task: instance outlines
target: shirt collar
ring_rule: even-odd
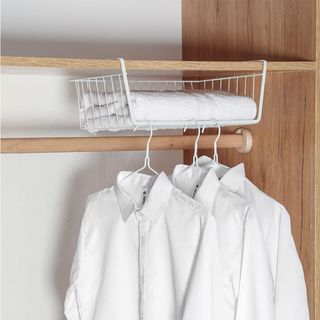
[[[243,163],[241,163],[236,166],[229,169],[225,175],[220,179],[221,183],[226,186],[231,190],[234,192],[238,189],[245,179],[246,178],[245,173],[245,168]]]
[[[216,195],[221,185],[221,184],[213,168],[210,168],[199,187],[198,191],[195,194],[194,199],[199,202],[203,204],[207,207],[212,211],[213,209]]]
[[[210,157],[203,155],[204,156],[200,156],[198,160],[198,164],[201,166],[208,166],[212,164],[213,163],[213,159],[210,158]]]
[[[172,178],[174,185],[195,200],[208,208],[211,212],[214,206],[215,198],[221,184],[213,168],[206,171],[196,166],[181,165],[177,165],[174,170]]]
[[[185,194],[192,198],[193,198],[195,191],[199,186],[199,185],[205,176],[207,172],[203,169],[199,167],[195,166],[191,166],[183,164],[180,164],[175,166],[172,176],[172,181],[175,186]]]
[[[243,163],[241,163],[231,168],[224,174],[220,180],[220,182],[234,192],[235,191],[236,191],[243,182],[246,177],[245,172],[245,168]],[[198,162],[201,167],[205,167],[210,168],[211,165],[212,167],[213,160],[210,158],[206,156],[201,156],[198,161]]]
[[[164,172],[161,173],[157,176],[151,176],[141,173],[121,171],[117,177],[117,183],[115,187],[115,190],[122,216],[125,222],[134,211],[139,210],[149,219],[156,224],[162,214],[166,209],[170,199],[173,186],[172,184]],[[143,197],[145,197],[145,202],[143,201]]]

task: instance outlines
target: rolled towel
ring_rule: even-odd
[[[99,107],[108,108],[109,112],[109,115],[117,114],[118,115],[123,115],[123,110],[127,103],[126,95],[119,92],[111,93],[102,93],[93,92],[89,93],[84,93],[80,99],[80,109],[87,109],[85,110],[91,109],[95,106],[99,113]]]
[[[105,128],[116,131],[120,129],[118,128],[128,127],[128,128],[132,126],[132,121],[128,118],[121,117],[117,117],[113,115],[114,116],[106,117],[102,117],[94,119],[82,119],[82,124],[85,128],[91,130],[89,129]]]
[[[84,93],[81,97],[80,102],[81,106],[84,107],[89,107],[93,105],[100,105],[111,104],[115,102],[121,103],[122,98],[126,100],[126,96],[121,94],[120,92],[115,92],[114,94],[109,92],[107,93],[98,93],[94,91],[90,92],[92,93],[88,92]],[[124,104],[126,104],[126,101],[124,101]]]
[[[117,115],[118,116],[125,116],[129,117],[130,114],[128,105],[125,105],[124,107],[116,105],[116,104],[108,105],[96,106],[92,106],[88,108],[81,108],[80,111],[83,115],[83,116],[88,118],[89,119],[97,118],[101,117]]]
[[[249,120],[255,118],[257,109],[255,101],[249,97],[236,95],[219,91],[131,91],[132,107],[133,115],[137,121],[184,121],[197,120],[202,121],[207,120]],[[94,116],[97,119],[101,117],[117,115],[129,118],[130,114],[126,96],[119,93],[97,94],[95,91],[90,94],[85,94],[80,102],[80,109],[84,116],[89,120],[93,120]]]
[[[139,92],[131,92],[133,106],[132,110],[134,114],[135,119],[139,121],[177,121],[200,120],[231,120],[254,119],[256,115],[256,103],[252,98],[245,96],[241,96],[215,91],[165,91],[161,92],[147,91]]]

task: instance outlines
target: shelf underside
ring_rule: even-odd
[[[126,60],[126,68],[129,70],[147,70],[170,71],[257,71],[261,70],[261,62],[257,61],[177,61],[155,60]],[[6,67],[42,68],[75,69],[105,69],[112,70],[119,69],[120,65],[118,59],[81,59],[59,58],[22,57],[2,56],[1,59],[1,66]],[[316,63],[312,61],[272,61],[268,63],[268,70],[273,72],[278,71],[282,72],[295,71],[314,71],[316,68]]]

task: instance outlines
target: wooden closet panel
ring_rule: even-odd
[[[316,199],[315,204],[316,208],[315,213],[315,244],[316,248],[315,253],[315,278],[316,276],[315,285],[315,301],[319,301],[316,303],[315,318],[316,320],[320,319],[320,302],[319,304],[320,296],[320,0],[316,0],[316,86],[315,93],[316,91],[315,104],[315,146],[315,195]]]
[[[269,60],[315,60],[315,31],[316,7],[315,0],[186,0],[182,0],[182,33],[183,60],[240,60],[259,59],[263,58]]]
[[[219,160],[232,167],[240,162],[245,162],[247,176],[260,188],[272,197],[285,205],[290,214],[292,222],[292,230],[297,248],[304,267],[307,285],[311,319],[314,319],[315,292],[315,239],[314,234],[315,212],[315,179],[314,175],[315,163],[314,147],[315,135],[315,72],[293,72],[289,73],[269,73],[267,77],[263,118],[260,124],[251,127],[254,140],[253,150],[248,154],[240,154],[234,150],[219,150]],[[183,48],[183,60],[245,60],[256,59],[279,60],[313,60],[315,56],[315,1],[285,0],[272,1],[252,0],[233,1],[229,0],[183,0],[182,12]],[[185,163],[191,163],[193,153],[185,150]],[[212,155],[212,151],[201,150],[201,154]],[[234,130],[234,128],[226,128],[225,132]]]

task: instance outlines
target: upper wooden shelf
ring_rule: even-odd
[[[168,70],[176,71],[178,70],[193,71],[257,71],[261,70],[261,63],[258,61],[245,62],[247,61],[177,61],[155,60],[126,60],[126,68],[129,70],[157,70],[162,71]],[[44,68],[80,69],[119,69],[120,65],[118,60],[114,59],[81,59],[59,58],[22,57],[1,56],[1,66],[35,68],[39,67]],[[268,71],[311,71],[316,69],[316,63],[311,61],[279,61],[275,62],[268,62]]]

